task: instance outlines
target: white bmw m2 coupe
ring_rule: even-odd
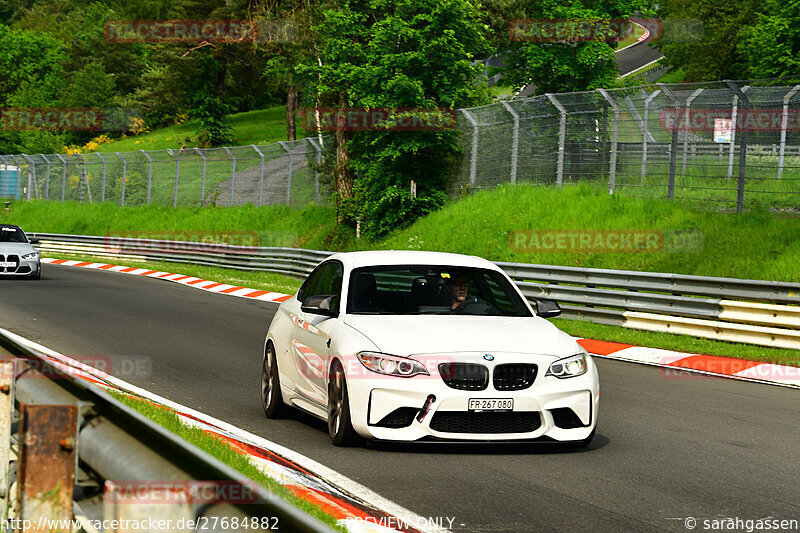
[[[352,445],[364,438],[389,441],[506,441],[529,440],[588,445],[595,433],[599,392],[598,374],[594,362],[574,339],[545,320],[561,313],[555,301],[537,300],[532,307],[505,273],[492,262],[476,257],[434,252],[374,251],[333,254],[313,270],[296,295],[281,304],[268,328],[262,361],[261,400],[266,417],[280,417],[289,405],[327,421],[330,437],[335,445]]]

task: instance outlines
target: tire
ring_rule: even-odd
[[[264,356],[262,360],[261,385],[261,400],[264,413],[267,418],[273,419],[280,418],[286,414],[287,407],[282,398],[277,362],[274,346],[270,342],[266,347]]]
[[[335,362],[332,368],[331,377],[328,386],[328,427],[329,435],[334,445],[343,447],[356,445],[362,441],[354,429],[351,422],[347,384],[341,363]]]

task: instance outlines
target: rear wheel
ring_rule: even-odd
[[[359,443],[361,439],[355,431],[351,422],[347,384],[342,366],[337,361],[333,366],[328,388],[328,424],[329,434],[335,446],[351,446]]]
[[[273,345],[271,343],[267,345],[262,363],[261,384],[261,393],[262,407],[267,418],[279,418],[285,414],[286,410],[286,406],[281,395],[280,382],[278,371],[277,361]]]

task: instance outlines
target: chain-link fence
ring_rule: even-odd
[[[800,207],[800,86],[797,80],[734,82],[647,85],[631,88],[555,94],[509,100],[487,106],[459,110],[458,126],[462,131],[464,157],[452,189],[490,187],[503,183],[561,184],[589,181],[603,184],[611,193],[620,191],[650,197],[685,198],[735,205],[739,211],[749,204],[768,204],[779,209]]]
[[[199,205],[304,205],[326,201],[326,188],[320,186],[319,167],[328,144],[316,138],[307,138],[302,140],[269,144],[206,149],[162,150],[143,150],[136,152],[123,152],[74,154],[0,155],[0,196],[14,198],[33,198],[63,201],[106,201],[126,205],[158,204],[176,206]]]

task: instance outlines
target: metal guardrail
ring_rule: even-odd
[[[528,299],[551,298],[562,304],[563,318],[591,321],[604,324],[632,327],[632,313],[644,313],[651,317],[646,321],[638,318],[635,326],[661,331],[665,329],[662,324],[676,316],[695,320],[681,326],[683,333],[694,326],[692,335],[719,338],[713,331],[726,321],[781,327],[796,328],[800,297],[800,283],[713,277],[663,273],[584,268],[561,266],[498,262],[499,266],[516,282]],[[31,235],[40,238],[40,250],[66,254],[83,254],[101,257],[122,258],[156,261],[169,261],[254,270],[265,270],[300,278],[304,277],[331,252],[289,248],[262,248],[217,244],[39,233]],[[793,335],[787,343],[779,336],[752,335],[748,341],[737,326],[736,333],[738,341],[773,346],[793,348],[797,345]]]
[[[39,520],[71,520],[83,517],[90,524],[110,517],[118,520],[146,520],[148,516],[171,521],[174,530],[177,520],[203,520],[216,531],[277,529],[284,531],[328,532],[333,529],[290,504],[260,485],[122,403],[99,386],[65,372],[50,358],[0,331],[0,439],[16,445],[17,460],[10,469],[7,450],[0,454],[0,497],[5,505],[11,498],[12,481],[16,480],[17,519],[40,525]],[[151,493],[153,500],[142,494],[148,481],[178,485],[209,484],[213,493],[221,486],[226,495],[247,494],[237,500],[211,497],[211,501],[161,505],[165,492]],[[141,502],[126,500],[110,502],[103,496],[116,479],[120,485],[135,483],[132,492]],[[14,398],[20,407],[21,419],[13,422]],[[261,517],[271,517],[264,528]],[[17,521],[16,531],[23,531],[22,523]],[[234,517],[242,527],[233,527]],[[155,491],[170,490],[156,486]],[[252,527],[256,516],[258,527]],[[11,432],[19,432],[15,440]]]

